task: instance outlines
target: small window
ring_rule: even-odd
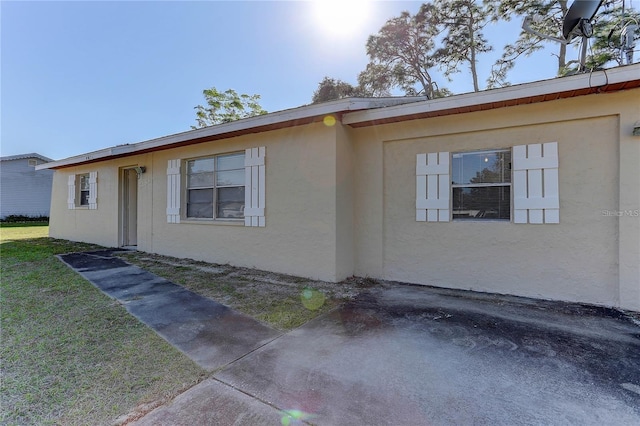
[[[511,178],[511,150],[493,150],[459,153],[453,153],[452,158],[452,176],[453,220],[459,220],[471,219],[476,220],[510,220]]]
[[[90,176],[87,172],[87,174],[82,174],[76,175],[77,182],[76,183],[76,188],[78,188],[78,195],[76,198],[78,201],[78,206],[89,206],[90,188]]]
[[[245,178],[244,153],[237,153],[187,161],[187,210],[187,218],[212,219],[243,219],[245,203]]]
[[[29,159],[28,161],[28,165],[32,167],[33,167],[37,166],[38,162],[37,159]]]

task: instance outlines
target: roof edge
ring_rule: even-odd
[[[23,159],[36,158],[46,162],[53,162],[54,160],[44,156],[37,153],[28,153],[26,154],[22,154],[7,156],[0,157],[0,161],[7,161]]]
[[[119,145],[36,166],[36,170],[61,168],[139,154],[181,146],[310,123],[325,115],[340,114],[342,123],[355,128],[381,124],[511,106],[527,103],[533,103],[606,91],[623,90],[640,86],[640,63],[594,72],[519,84],[502,88],[456,95],[430,100],[425,97],[348,98],[317,104],[308,105],[226,123],[179,133],[132,144]]]
[[[136,143],[119,145],[79,155],[37,166],[36,169],[54,169],[138,154],[160,149],[167,149],[184,144],[197,143],[202,141],[220,139],[226,135],[230,137],[243,134],[254,133],[261,130],[288,127],[308,123],[321,116],[368,109],[375,109],[422,101],[426,97],[387,97],[383,98],[346,98],[318,104],[313,104],[252,117],[212,126],[183,132]]]
[[[640,63],[602,70],[593,72],[526,83],[478,92],[457,95],[414,103],[409,105],[392,106],[382,109],[349,112],[343,116],[343,123],[355,127],[362,127],[428,117],[495,108],[502,106],[510,106],[525,103],[531,103],[604,91],[621,90],[640,86]],[[632,82],[637,83],[620,88],[616,88],[619,84]]]

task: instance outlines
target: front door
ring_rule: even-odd
[[[138,178],[135,168],[122,169],[121,183],[122,192],[121,205],[121,246],[137,246],[137,202]]]

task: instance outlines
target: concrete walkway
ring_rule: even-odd
[[[186,425],[209,424],[225,425],[284,424],[352,425],[530,425],[537,424],[570,425],[640,425],[640,326],[632,319],[612,310],[575,305],[434,289],[414,286],[398,286],[361,295],[356,301],[308,323],[229,365],[166,406],[158,408],[136,423],[140,425]]]
[[[220,368],[269,342],[281,334],[276,330],[247,316],[209,299],[112,256],[113,250],[59,255],[60,259],[109,296],[123,303],[127,311],[154,330],[171,344],[183,352],[201,366],[210,371]]]
[[[521,425],[542,424],[565,425],[640,425],[640,318],[605,308],[397,284],[361,294],[356,300],[272,341],[279,333],[213,302],[199,301],[192,305],[183,291],[103,253],[62,256],[64,260],[106,292],[124,301],[127,309],[193,354],[210,367],[225,366],[209,378],[137,421],[135,425],[280,425],[307,424],[330,425],[470,425]],[[197,338],[201,347],[210,339],[214,343],[208,351],[191,351],[183,341],[184,334]],[[205,317],[200,326],[193,326],[196,313]],[[124,280],[135,284],[123,287]],[[215,314],[204,315],[209,308]]]

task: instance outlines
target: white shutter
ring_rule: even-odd
[[[449,152],[441,152],[439,153],[417,154],[416,173],[416,221],[441,222],[449,222],[450,218],[450,182],[449,159]]]
[[[180,223],[180,197],[181,191],[180,176],[181,178],[180,166],[181,160],[179,159],[168,161],[167,176],[167,207],[166,211],[168,223]]]
[[[557,142],[548,142],[550,143],[514,146],[512,160],[514,200],[514,223],[530,223],[534,224],[551,223],[559,223],[558,158],[558,151]]]
[[[97,209],[97,172],[90,172],[89,175],[89,199],[88,197],[89,209],[93,210]]]
[[[75,209],[75,205],[76,189],[75,187],[76,177],[75,175],[71,175],[69,176],[68,177],[68,209]]]
[[[266,147],[246,149],[245,154],[245,207],[244,211],[245,221],[245,226],[261,227],[265,227],[265,165]]]

